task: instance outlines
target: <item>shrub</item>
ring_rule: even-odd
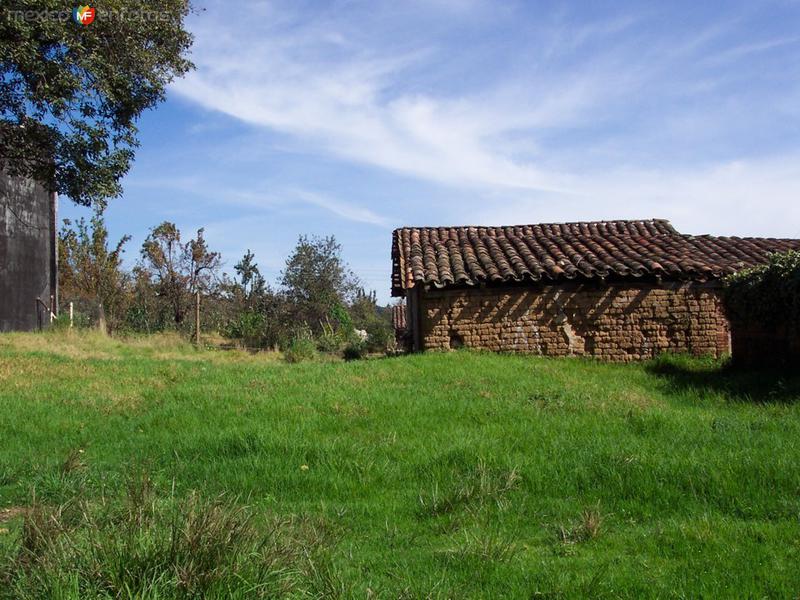
[[[69,314],[62,314],[48,324],[47,330],[51,332],[59,332],[68,331],[70,328]],[[73,323],[74,321],[74,315],[73,317]]]
[[[351,317],[347,310],[341,303],[338,302],[331,308],[330,315],[338,325],[339,330],[347,332],[352,331],[354,327]]]
[[[345,360],[358,360],[364,357],[366,352],[366,348],[364,344],[357,342],[351,342],[345,347],[343,352],[343,356]]]
[[[352,337],[344,348],[343,357],[346,360],[358,360],[363,358],[367,351],[367,343],[355,337]]]
[[[344,337],[341,333],[326,329],[317,339],[317,347],[320,352],[329,353],[338,353],[342,348],[345,343]]]
[[[377,305],[377,299],[374,292],[367,294],[362,290],[357,295],[350,309],[354,328],[363,330],[367,332],[367,350],[371,352],[383,352],[394,333],[391,321],[391,311],[388,307],[382,308]]]
[[[317,339],[317,347],[321,352],[333,354],[338,353],[346,343],[353,327],[349,324],[346,329],[340,321],[336,319],[331,323],[330,319],[326,319],[326,322],[321,323],[322,328],[322,332]]]
[[[376,352],[384,351],[392,340],[394,342],[394,333],[390,323],[381,317],[367,322],[364,327],[368,335],[366,343],[369,351]]]
[[[284,356],[288,363],[298,363],[307,360],[313,359],[316,355],[316,345],[314,340],[309,331],[304,331],[297,334],[292,340],[284,352]]]
[[[733,319],[764,324],[768,326],[785,325],[791,330],[800,332],[800,252],[792,251],[786,253],[770,255],[768,265],[744,270],[726,278],[724,297],[726,306]]]
[[[262,314],[252,310],[245,310],[237,315],[237,317],[228,323],[226,334],[231,338],[241,340],[244,345],[248,347],[261,347],[263,342],[264,335],[264,318]]]

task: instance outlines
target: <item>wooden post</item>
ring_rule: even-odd
[[[72,328],[73,326],[73,304],[71,301],[69,304],[69,327]]]
[[[108,332],[104,309],[104,308],[101,302],[98,307],[99,308],[98,313],[98,330],[105,336]]]
[[[200,294],[199,289],[196,293],[195,312],[195,343],[199,348],[200,342]]]

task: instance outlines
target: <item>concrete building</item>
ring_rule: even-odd
[[[590,356],[613,361],[643,360],[667,351],[719,356],[731,352],[730,325],[721,300],[721,278],[738,270],[765,263],[769,253],[800,249],[800,240],[681,235],[665,220],[647,220],[485,227],[402,228],[393,232],[392,257],[392,295],[405,298],[408,336],[412,350],[445,349],[465,347],[556,356]]]
[[[0,331],[33,330],[48,323],[51,305],[57,313],[57,242],[56,224],[57,196],[32,180],[9,176],[0,170]]]

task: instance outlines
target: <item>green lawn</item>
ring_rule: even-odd
[[[125,343],[90,336],[40,335],[0,336],[0,597],[276,597],[563,597],[800,598],[800,375],[727,372],[714,363],[674,357],[643,365],[613,365],[577,360],[457,352],[360,361],[288,365],[276,357],[196,350],[167,338]]]

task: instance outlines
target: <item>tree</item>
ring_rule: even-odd
[[[95,21],[87,25],[74,23],[66,4],[57,0],[20,0],[4,7],[5,14],[0,20],[0,167],[12,175],[32,177],[79,204],[88,205],[121,195],[120,179],[128,171],[138,144],[136,122],[142,112],[155,106],[164,99],[166,86],[175,78],[182,76],[194,66],[186,57],[193,38],[184,28],[183,22],[190,9],[188,0],[164,0],[151,8],[135,0],[112,0],[97,8]]]
[[[108,233],[103,216],[102,208],[97,207],[88,225],[83,217],[73,226],[67,218],[59,235],[58,274],[62,299],[82,303],[84,310],[95,311],[101,304],[108,323],[112,329],[119,325],[123,317],[128,294],[129,276],[122,268],[122,255],[125,245],[131,238],[127,235],[122,237],[112,249],[108,245]]]
[[[358,288],[358,280],[341,258],[341,247],[333,236],[322,238],[301,236],[292,254],[287,260],[285,268],[281,275],[281,284],[285,287],[287,300],[294,314],[295,322],[306,324],[318,333],[322,329],[322,324],[332,317],[336,320],[347,317],[345,307]]]
[[[267,319],[273,315],[277,299],[268,286],[255,261],[255,255],[248,249],[244,256],[234,267],[237,277],[230,279],[225,274],[221,288],[225,296],[224,309],[227,317],[224,326],[225,333],[228,337],[239,340],[247,347],[253,348],[276,343],[275,336],[270,336],[270,331],[274,330],[279,320]]]
[[[266,281],[261,274],[255,259],[255,255],[248,249],[244,256],[233,268],[239,277],[239,281],[235,282],[235,287],[240,293],[245,304],[250,306],[268,291]]]
[[[141,251],[141,261],[138,267],[139,274],[146,273],[163,305],[171,311],[174,324],[180,325],[190,309],[193,296],[198,291],[208,292],[216,280],[221,261],[219,253],[209,251],[203,236],[204,229],[199,229],[195,238],[189,240],[185,243],[181,243],[181,234],[176,225],[170,222],[165,222],[152,229],[144,242]]]

